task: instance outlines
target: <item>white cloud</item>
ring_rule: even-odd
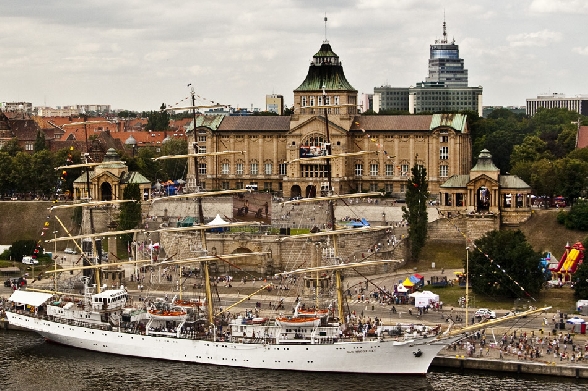
[[[563,35],[559,32],[551,31],[546,29],[541,31],[528,33],[523,33],[512,35],[507,36],[506,38],[509,42],[511,47],[530,46],[546,46],[552,43],[561,41]]]
[[[588,55],[588,46],[584,47],[574,47],[572,50],[572,52],[582,55]]]
[[[528,9],[533,12],[542,13],[559,14],[557,13],[568,14],[588,14],[588,3],[584,0],[533,0]]]

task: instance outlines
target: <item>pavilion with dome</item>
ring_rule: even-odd
[[[475,166],[471,169],[469,174],[452,176],[440,186],[439,195],[440,204],[439,209],[441,213],[456,214],[465,214],[473,216],[488,215],[499,217],[502,224],[517,224],[529,218],[531,214],[531,187],[516,175],[500,175],[500,169],[493,164],[492,156],[488,150],[484,149],[480,153]]]
[[[106,201],[123,199],[123,194],[125,187],[129,184],[134,183],[138,184],[144,200],[150,199],[151,189],[151,182],[141,174],[137,172],[129,172],[127,165],[120,161],[120,157],[114,148],[110,148],[106,153],[102,163],[97,166],[89,173],[90,189],[90,193],[88,196],[87,185],[87,175],[84,173],[76,179],[73,184],[74,190],[74,200],[89,198],[95,201]]]

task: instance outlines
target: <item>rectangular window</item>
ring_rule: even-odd
[[[394,187],[392,183],[387,183],[389,184],[385,184],[385,191],[388,193],[393,193],[394,189]]]
[[[310,106],[315,106],[315,98],[314,96],[310,96]]]
[[[330,96],[325,96],[324,99],[325,103],[323,104],[327,105],[330,105]]]
[[[317,97],[318,105],[319,106],[323,105],[322,101],[323,102],[322,96],[319,96]]]
[[[377,164],[370,164],[370,175],[373,176],[377,176],[378,174],[379,169],[379,165]]]
[[[358,176],[362,176],[363,172],[363,164],[355,164],[355,175]]]
[[[33,144],[31,144],[27,143],[25,146],[25,150],[28,151],[33,151],[34,147],[33,149]]]
[[[264,182],[264,190],[269,191],[273,190],[272,189],[272,182]]]
[[[206,153],[206,135],[199,135],[197,136],[198,146],[198,153]]]
[[[243,175],[244,171],[244,164],[242,163],[237,163],[236,166],[236,174],[239,175]]]
[[[447,177],[448,175],[448,166],[446,165],[441,165],[439,168],[439,176],[443,178]]]
[[[307,106],[307,98],[306,96],[302,96],[301,99],[301,106],[303,107]]]
[[[221,182],[221,188],[224,190],[228,190],[229,188],[229,182],[228,182],[224,181],[226,182]]]
[[[237,190],[238,189],[243,189],[244,187],[243,182],[236,182],[235,186]]]
[[[407,184],[404,183],[400,184],[400,193],[406,193],[406,185]]]
[[[284,176],[288,175],[287,174],[287,163],[282,163],[280,164],[279,165],[279,175]]]
[[[444,146],[440,148],[440,160],[447,160],[448,158],[448,147]]]
[[[392,164],[386,164],[385,169],[385,175],[388,176],[393,176],[394,174],[394,165]]]
[[[207,167],[206,163],[199,163],[198,166],[199,171],[197,172],[202,175],[206,175],[207,171]]]
[[[339,96],[334,96],[334,103],[335,105],[339,105],[340,103],[340,101]]]
[[[447,143],[448,141],[448,136],[440,136],[440,142],[443,143]]]
[[[265,171],[265,175],[271,175],[272,173],[272,163],[265,163],[265,167],[264,165]]]
[[[253,175],[257,175],[258,173],[258,163],[251,163],[250,168],[250,174]]]
[[[371,183],[370,186],[370,192],[377,192],[378,190],[378,184],[376,183]]]
[[[222,163],[221,173],[224,175],[228,175],[230,172],[230,163]]]
[[[408,176],[409,167],[408,164],[402,164],[401,167],[401,176]]]

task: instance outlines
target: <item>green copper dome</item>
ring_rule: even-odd
[[[333,52],[329,43],[326,40],[321,46],[320,50],[313,56],[313,60],[309,67],[309,70],[305,80],[294,92],[305,91],[322,91],[323,87],[328,91],[356,91],[345,78],[343,68],[338,56]]]

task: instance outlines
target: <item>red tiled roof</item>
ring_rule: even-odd
[[[577,144],[577,148],[579,149],[583,148],[588,147],[588,126],[580,126],[579,130],[578,131]]]

